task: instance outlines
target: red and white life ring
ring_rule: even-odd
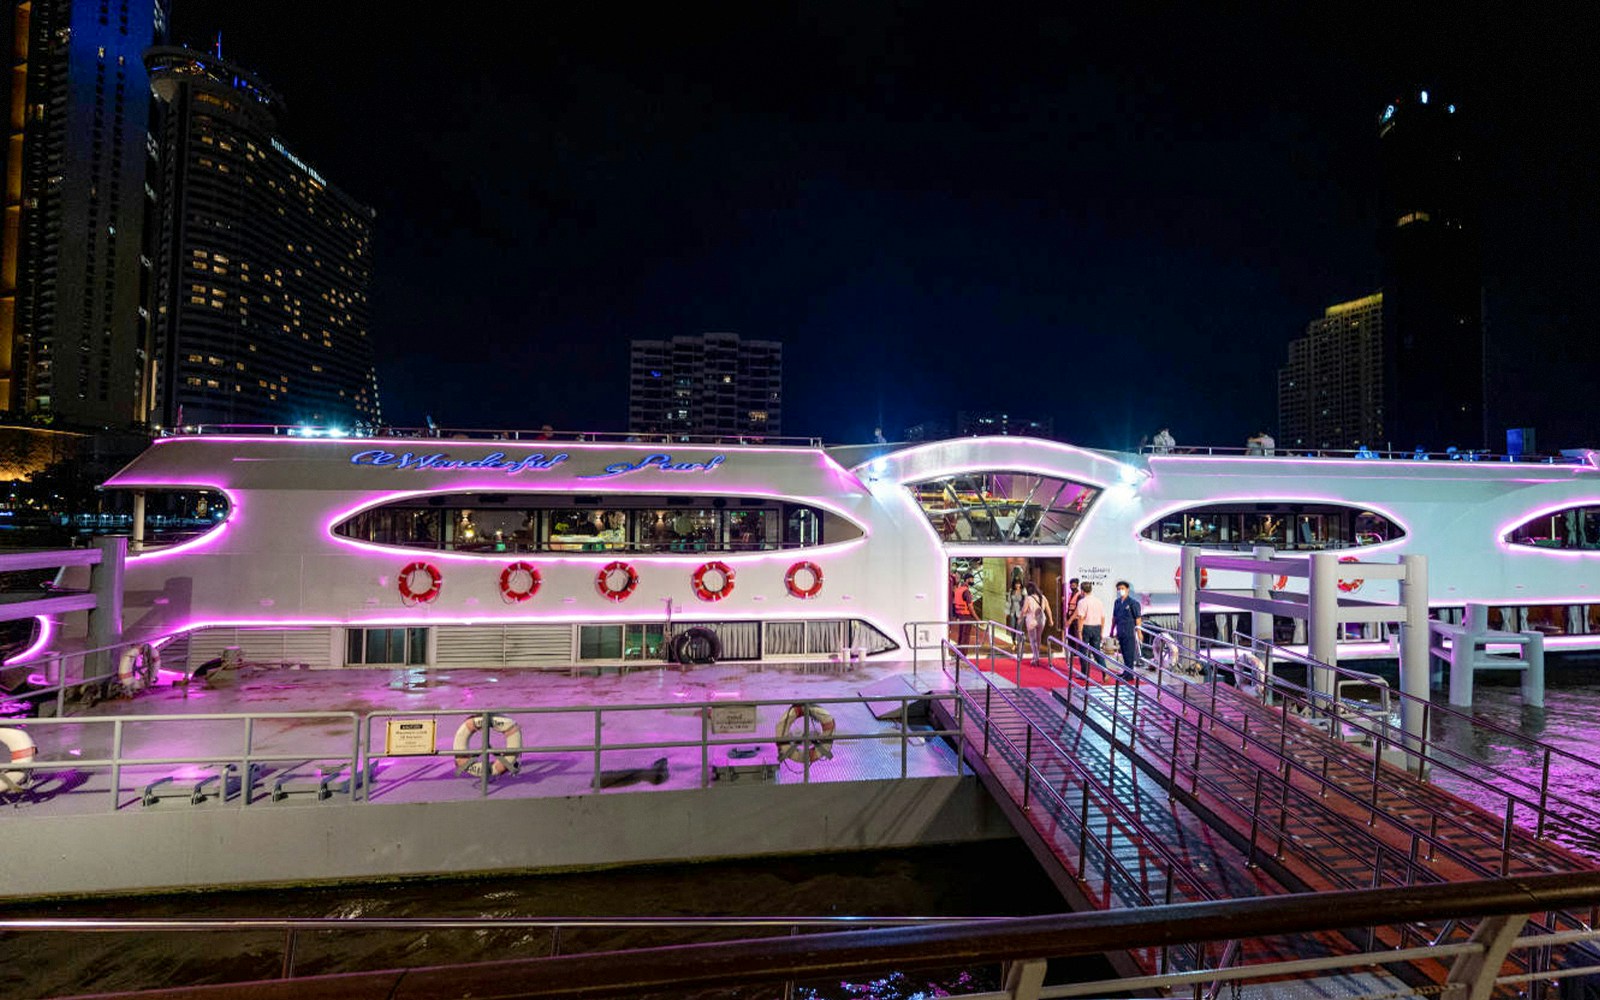
[[[539,590],[542,583],[542,577],[538,569],[530,563],[523,561],[516,561],[505,567],[499,577],[499,588],[503,601],[514,604],[530,600]],[[522,581],[518,577],[526,577],[526,586],[521,586]]]
[[[1360,589],[1364,582],[1364,578],[1356,578],[1352,580],[1348,580],[1341,578],[1337,580],[1337,585],[1339,590],[1346,593],[1352,593]],[[1340,557],[1340,563],[1353,563],[1358,562],[1357,558],[1353,556]]]
[[[608,564],[599,571],[596,577],[596,586],[601,594],[612,601],[619,602],[626,600],[638,586],[639,574],[630,564],[620,561],[615,561]],[[616,588],[611,587],[613,573],[624,573],[627,577],[621,586]]]
[[[1202,589],[1208,586],[1209,578],[1207,569],[1202,567],[1200,571],[1200,581],[1199,585]],[[1174,571],[1174,586],[1181,588],[1181,575],[1182,571],[1181,565]]]
[[[823,587],[823,573],[816,563],[808,561],[799,561],[790,566],[785,575],[785,586],[790,595],[803,600],[815,597]],[[799,575],[803,573],[809,574],[812,582],[807,586],[801,586],[798,581]]]
[[[409,564],[403,568],[398,577],[398,590],[403,601],[408,604],[430,603],[437,598],[442,589],[443,575],[436,566],[422,561],[417,561]],[[418,588],[416,578],[416,574],[424,574],[427,578],[427,586]]]
[[[832,738],[836,728],[836,723],[831,714],[816,705],[796,703],[790,706],[777,724],[776,741],[779,760],[815,761],[821,758],[832,758]],[[790,735],[790,726],[803,718],[810,718],[810,737]]]
[[[699,600],[710,602],[720,601],[729,595],[734,590],[734,572],[726,563],[719,561],[710,561],[697,568],[692,577],[692,583],[695,594]],[[706,585],[706,577],[711,574],[716,574],[720,579],[720,587],[714,589]]]
[[[0,728],[0,765],[20,765],[18,769],[0,766],[0,792],[18,793],[24,791],[32,781],[33,773],[29,766],[36,758],[36,746],[26,730],[10,728]]]
[[[490,713],[488,720],[490,730],[504,735],[506,752],[490,754],[488,758],[491,776],[497,777],[508,772],[518,772],[520,764],[520,755],[514,752],[522,747],[522,737],[519,723],[508,716]],[[471,715],[463,722],[454,736],[453,747],[457,761],[457,773],[464,772],[475,778],[483,776],[484,757],[473,758],[469,745],[471,738],[479,732],[483,725],[483,715]]]
[[[1282,590],[1287,586],[1289,577],[1286,575],[1279,575],[1276,579],[1271,589]]]

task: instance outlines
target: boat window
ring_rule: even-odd
[[[1141,534],[1145,539],[1175,545],[1192,544],[1213,548],[1245,550],[1264,544],[1280,551],[1336,549],[1375,544],[1403,537],[1404,533],[1395,522],[1373,511],[1327,503],[1273,502],[1252,502],[1206,505],[1169,513],[1146,527]]]
[[[227,496],[219,491],[208,489],[142,489],[145,496],[144,552],[190,541],[217,529],[226,521],[230,513]],[[98,512],[58,517],[54,526],[58,534],[63,531],[74,537],[132,534],[134,489],[105,490]]]
[[[1507,535],[1506,540],[1513,544],[1542,548],[1572,550],[1600,550],[1600,504],[1569,508],[1541,515],[1518,526]]]
[[[481,553],[592,552],[753,552],[808,547],[860,537],[863,529],[842,517],[810,506],[763,499],[698,497],[674,504],[671,497],[552,497],[523,494],[458,494],[409,497],[360,512],[333,528],[336,535],[382,545]]]
[[[945,543],[1032,544],[1066,544],[1099,493],[1097,488],[1068,480],[1026,473],[988,472],[953,476],[911,484],[909,490]]]

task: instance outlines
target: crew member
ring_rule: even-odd
[[[1130,679],[1134,676],[1133,667],[1140,662],[1139,631],[1142,624],[1142,609],[1138,601],[1131,595],[1129,582],[1119,580],[1116,584],[1117,597],[1112,610],[1112,632],[1118,643],[1123,663],[1122,676]]]

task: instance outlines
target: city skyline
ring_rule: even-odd
[[[1387,14],[1377,32],[1361,17],[1276,14],[1242,24],[1191,14],[1138,17],[1023,9],[969,27],[952,5],[908,15],[877,8],[742,11],[698,20],[643,13],[613,32],[596,10],[502,16],[488,39],[431,38],[363,45],[372,8],[288,3],[267,11],[178,3],[172,40],[200,46],[222,31],[231,54],[294,97],[288,143],[375,204],[382,262],[373,289],[373,334],[390,422],[620,428],[630,339],[725,329],[786,344],[787,430],[849,441],[961,408],[1043,411],[1065,439],[1125,447],[1165,423],[1182,442],[1235,444],[1275,415],[1276,368],[1309,314],[1380,286],[1378,117],[1389,99],[1422,81],[1454,96],[1483,150],[1490,443],[1508,426],[1538,426],[1541,443],[1572,445],[1594,437],[1580,382],[1600,349],[1585,327],[1600,305],[1585,276],[1597,266],[1588,105],[1595,89],[1560,19],[1489,17],[1441,23]]]

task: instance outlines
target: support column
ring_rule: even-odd
[[[1338,557],[1333,553],[1319,552],[1311,554],[1311,574],[1309,582],[1309,616],[1308,625],[1309,653],[1312,658],[1326,664],[1337,665],[1336,643],[1338,623]],[[1321,694],[1332,696],[1334,680],[1332,671],[1315,667],[1311,685]]]
[[[1269,612],[1256,611],[1252,613],[1252,636],[1260,650],[1260,642],[1271,642],[1273,638],[1273,617]],[[1271,599],[1271,586],[1272,578],[1270,572],[1262,571],[1254,575],[1253,597],[1264,600]],[[1253,550],[1254,558],[1258,561],[1270,561],[1276,553],[1271,546],[1255,546]]]
[[[1400,601],[1406,614],[1400,632],[1399,682],[1401,692],[1407,696],[1402,705],[1402,729],[1407,750],[1419,750],[1428,734],[1422,731],[1425,707],[1431,696],[1430,673],[1430,633],[1428,599],[1428,571],[1426,555],[1408,554],[1401,557],[1404,574],[1399,585]]]
[[[133,495],[132,525],[131,540],[129,550],[133,553],[138,553],[143,550],[145,541],[146,493],[142,490],[137,490]]]
[[[1198,620],[1198,570],[1196,564],[1196,559],[1200,551],[1198,547],[1185,545],[1181,550],[1179,591],[1180,607],[1180,630],[1193,637],[1199,635]]]
[[[103,649],[117,645],[122,640],[124,569],[128,539],[122,535],[97,538],[94,543],[101,553],[101,563],[90,568],[90,592],[96,597],[96,607],[88,613],[88,640],[91,648]],[[91,654],[84,668],[89,676],[107,675],[113,671],[113,651]]]

